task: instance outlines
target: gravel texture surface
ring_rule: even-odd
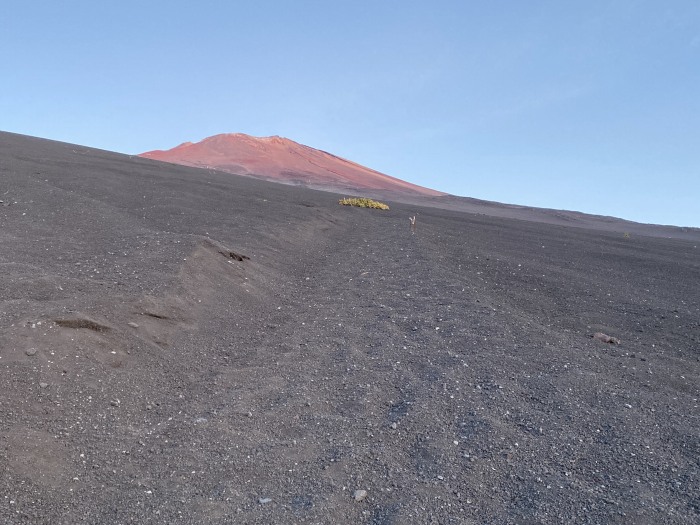
[[[0,519],[1,524],[338,524],[697,524],[700,520],[700,238],[668,239],[616,231],[569,227],[396,204],[388,212],[339,206],[334,195],[9,134],[0,134]],[[414,234],[407,217],[418,215]]]

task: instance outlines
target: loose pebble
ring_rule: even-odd
[[[591,335],[592,338],[604,343],[617,345],[621,344],[619,339],[600,332],[598,332]]]
[[[356,502],[360,502],[364,500],[367,496],[368,494],[366,490],[359,489],[354,491],[353,497]]]

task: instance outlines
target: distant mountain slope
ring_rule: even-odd
[[[326,152],[303,145],[282,137],[254,137],[239,133],[215,135],[196,143],[187,142],[169,150],[158,150],[142,153],[140,157],[200,168],[212,168],[217,170],[319,189],[338,191],[368,190],[418,196],[440,196],[444,193],[416,185],[384,174]]]

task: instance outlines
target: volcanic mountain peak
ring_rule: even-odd
[[[189,166],[211,168],[236,174],[257,177],[264,179],[334,191],[381,191],[399,195],[426,196],[441,196],[446,194],[392,177],[329,153],[306,146],[284,137],[277,136],[255,137],[241,133],[226,133],[206,138],[197,143],[186,142],[170,150],[159,150],[142,153],[142,157]]]

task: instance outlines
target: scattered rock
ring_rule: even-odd
[[[620,340],[619,339],[600,332],[597,332],[590,336],[599,341],[610,344],[620,344]]]
[[[394,422],[390,424],[390,428],[393,429],[397,429],[397,423]]]
[[[40,388],[42,388],[43,389],[48,387],[49,386],[48,383],[42,382],[39,383]]]
[[[259,503],[262,504],[266,504],[271,502],[273,500],[270,498],[259,498]]]
[[[133,322],[129,322],[128,325],[129,326],[133,328],[139,328],[139,325],[137,323]]]
[[[356,502],[360,502],[364,500],[367,496],[368,494],[366,490],[359,489],[354,491],[353,497]]]
[[[110,403],[111,406],[118,407],[120,406],[120,400],[115,398],[116,399],[111,400]]]
[[[37,349],[35,348],[30,348],[25,351],[25,352],[27,356],[33,356],[37,353]]]

